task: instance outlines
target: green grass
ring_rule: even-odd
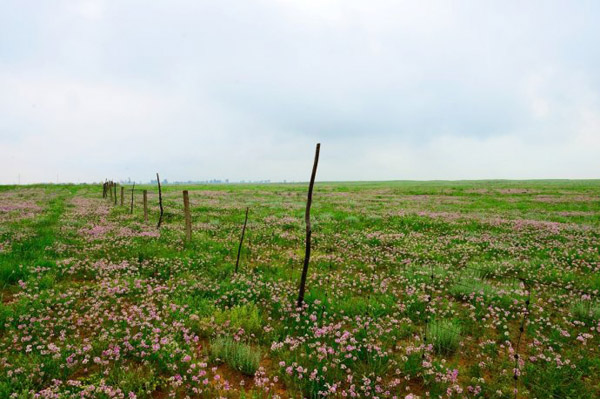
[[[28,229],[34,232],[32,236],[22,241],[18,241],[14,243],[8,252],[0,253],[0,285],[5,285],[14,284],[20,280],[26,280],[30,273],[31,266],[53,266],[54,256],[49,248],[53,245],[56,239],[56,227],[59,220],[65,209],[65,194],[60,194],[49,200],[43,215],[31,221],[28,220],[20,222],[14,229]]]
[[[79,397],[82,390],[106,384],[141,398],[166,397],[269,397],[274,391],[286,397],[319,398],[335,385],[336,395],[369,395],[387,399],[415,394],[423,398],[447,396],[447,389],[481,386],[484,393],[471,397],[514,398],[510,346],[514,349],[529,287],[531,302],[521,349],[525,363],[518,383],[519,397],[595,398],[600,396],[600,387],[593,377],[600,374],[599,335],[591,330],[600,318],[598,301],[582,299],[580,291],[556,288],[548,283],[594,291],[600,284],[595,268],[600,260],[600,181],[484,181],[476,182],[318,182],[313,199],[313,244],[304,312],[298,313],[294,306],[304,251],[304,210],[307,184],[164,186],[165,221],[156,238],[157,198],[156,186],[135,186],[149,191],[149,223],[143,221],[140,192],[136,192],[135,212],[129,215],[129,192],[123,207],[102,199],[99,186],[0,187],[0,200],[10,204],[35,195],[42,210],[34,218],[12,219],[5,213],[0,226],[0,287],[0,356],[4,369],[0,376],[0,398],[16,393],[27,398],[51,386],[57,397]],[[256,373],[261,364],[269,381],[279,380],[269,393],[236,384]],[[190,190],[193,228],[192,242],[184,242],[182,189]],[[246,205],[250,211],[239,274],[232,274]],[[106,234],[96,237],[85,233],[92,227],[106,228]],[[517,277],[544,282],[523,287]],[[433,351],[420,350],[425,336]],[[216,382],[231,379],[228,392]],[[60,353],[49,352],[49,345],[60,347]],[[458,382],[447,380],[458,369]]]
[[[570,309],[571,313],[573,316],[574,320],[585,322],[589,324],[600,321],[600,303],[591,301],[578,301],[573,304]]]
[[[453,321],[447,320],[434,320],[429,323],[427,330],[427,336],[431,342],[436,353],[445,354],[451,354],[457,351],[459,347],[461,338],[461,328],[459,324]]]
[[[261,357],[260,351],[245,343],[237,342],[230,338],[217,338],[210,343],[210,355],[212,360],[224,362],[233,369],[249,376],[254,376],[254,375],[258,369]]]

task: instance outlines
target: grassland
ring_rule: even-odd
[[[164,186],[165,215],[162,228],[157,231],[158,198],[155,186],[136,187],[134,214],[129,213],[130,191],[122,207],[102,198],[102,186],[0,186],[0,398],[301,398],[600,398],[600,181],[483,181],[451,182],[317,183],[313,201],[313,250],[304,309],[294,307],[304,251],[305,184]],[[181,190],[190,190],[193,228],[193,241],[185,242]],[[239,273],[233,271],[246,206],[250,213]],[[149,189],[150,222],[143,221],[141,189]]]

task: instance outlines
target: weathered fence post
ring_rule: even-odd
[[[130,214],[133,214],[134,202],[134,196],[135,182],[134,182],[132,187],[131,194],[131,205]]]
[[[110,196],[111,202],[113,199],[113,185],[112,180],[109,184],[108,189]]]
[[[312,196],[315,178],[318,164],[320,148],[320,143],[317,142],[314,162],[309,186],[306,207],[305,213],[306,235],[306,244],[304,261],[297,303],[298,308],[302,307],[304,300],[304,296],[309,263],[310,259],[311,245],[311,236],[312,232],[310,218],[310,209],[312,201]]]
[[[117,203],[117,185],[118,184],[114,183],[114,204],[116,207]]]
[[[159,206],[160,210],[159,219],[157,224],[157,228],[160,228],[162,221],[163,213],[162,194],[159,176],[158,171],[157,173],[157,180],[159,196]]]
[[[124,204],[124,186],[121,186],[120,195],[120,205],[123,206]]]
[[[240,239],[240,243],[239,243],[237,256],[235,268],[235,273],[239,272],[238,271],[239,264],[241,251],[245,233],[248,217],[249,206],[248,208],[247,206],[245,214],[245,218],[243,227]]]
[[[144,220],[147,224],[148,220],[148,216],[147,199],[147,190],[143,190],[143,200],[144,216]]]
[[[184,210],[185,224],[186,240],[187,242],[191,242],[192,235],[191,218],[189,202],[189,197],[188,190],[184,190],[183,193]]]

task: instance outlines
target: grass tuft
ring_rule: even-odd
[[[575,320],[584,322],[589,323],[600,320],[600,303],[596,303],[588,301],[578,301],[572,305],[570,310]]]
[[[461,327],[457,323],[447,320],[433,320],[428,326],[427,335],[432,343],[435,352],[443,354],[450,354],[456,351],[459,347],[461,334]]]
[[[220,361],[224,362],[234,369],[248,376],[253,376],[258,369],[261,356],[260,351],[244,343],[237,342],[230,338],[218,338],[211,342],[210,351],[211,360],[216,362]]]

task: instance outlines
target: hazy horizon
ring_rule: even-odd
[[[320,180],[316,179],[315,184],[324,184],[363,183],[367,184],[372,183],[517,183],[540,182],[593,182],[600,181],[600,178],[561,179],[553,178],[531,179],[504,179],[498,178],[496,179],[408,179],[404,180],[400,179],[384,180]],[[161,176],[161,185],[234,185],[263,185],[308,184],[310,179],[294,181],[269,181],[260,179],[249,181],[180,181],[176,179],[171,180],[167,178],[168,182],[163,181]],[[101,184],[103,181],[63,182],[42,181],[27,183],[1,183],[0,186],[8,186],[63,185],[88,185]],[[135,185],[156,185],[155,181],[141,181],[135,181]],[[132,185],[134,181],[126,182],[128,181],[112,180],[120,184],[125,184]]]
[[[81,0],[46,3],[9,0],[0,5],[0,184],[57,182],[102,181],[106,178],[149,181],[157,171],[168,180],[239,180],[307,181],[317,141],[322,145],[317,181],[599,179],[600,173],[600,2],[426,2],[306,0],[223,1],[219,2],[179,0],[168,2]]]

